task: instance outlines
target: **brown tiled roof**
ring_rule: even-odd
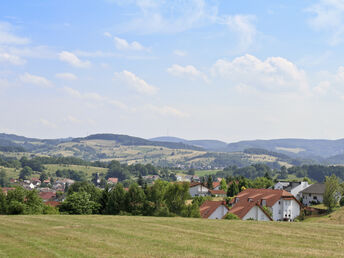
[[[43,200],[47,201],[51,199],[56,196],[56,193],[54,192],[40,192],[39,195]]]
[[[8,191],[15,190],[15,188],[7,187],[2,187],[4,188],[0,188],[3,192],[6,196],[8,192]]]
[[[213,188],[215,188],[220,185],[220,182],[213,182]]]
[[[209,190],[209,192],[213,195],[226,195],[226,192],[223,190]]]
[[[189,185],[190,188],[198,185],[202,185],[201,184],[200,182],[190,182],[190,187]]]
[[[200,214],[202,218],[208,218],[219,206],[223,205],[227,207],[225,202],[223,201],[212,201],[206,200],[200,207]]]
[[[108,180],[106,181],[113,183],[118,183],[118,178],[108,178]]]
[[[269,215],[262,209],[261,205],[261,201],[265,199],[267,207],[272,207],[278,200],[283,199],[294,199],[297,201],[294,196],[290,193],[286,191],[282,190],[264,189],[246,189],[238,194],[234,199],[238,198],[237,202],[234,201],[233,208],[229,211],[241,218],[242,218],[256,205],[271,219]]]

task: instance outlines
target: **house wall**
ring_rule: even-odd
[[[302,183],[292,189],[290,190],[292,191],[290,191],[293,196],[298,200],[300,200],[301,196],[300,192],[308,187],[309,187],[309,186],[308,182],[300,182]]]
[[[293,200],[285,200],[281,199],[275,203],[272,207],[272,217],[274,221],[280,221],[284,219],[284,218],[288,218],[289,220],[293,220],[298,216],[300,215],[300,208],[301,208],[299,204],[296,200],[292,199]]]
[[[313,194],[303,193],[302,195],[303,199],[303,201],[302,199],[303,204],[307,206],[311,204],[312,201],[317,201],[321,203],[323,203],[323,194]]]
[[[216,187],[212,190],[220,190],[220,185]]]
[[[199,196],[206,196],[208,193],[209,189],[206,187],[200,185],[196,185],[196,186],[190,188],[189,191],[189,192],[192,197]]]
[[[243,220],[254,219],[254,220],[265,221],[270,221],[270,220],[266,214],[257,206],[255,206],[250,209],[250,210],[243,218]]]
[[[228,209],[223,205],[221,205],[207,218],[210,219],[221,219],[228,213]]]

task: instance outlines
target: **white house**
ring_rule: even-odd
[[[229,210],[224,201],[205,201],[200,207],[200,213],[202,218],[213,219],[221,219],[227,214]]]
[[[302,203],[307,206],[313,204],[322,203],[323,201],[324,194],[325,190],[325,184],[321,183],[318,183],[311,185],[302,191],[300,192],[302,199]]]
[[[265,221],[271,220],[278,221],[293,221],[296,217],[300,215],[301,205],[297,199],[290,193],[286,191],[282,190],[264,189],[246,189],[238,194],[235,198],[232,207],[229,212],[233,213],[243,220],[251,219]],[[268,212],[262,207],[267,207],[270,212]]]
[[[301,194],[300,192],[310,186],[307,181],[297,182],[289,182],[279,181],[281,182],[277,182],[274,186],[274,189],[283,190],[290,192],[297,200],[300,200],[301,196]]]
[[[191,197],[200,196],[207,196],[209,191],[209,189],[203,185],[202,184],[202,183],[197,182],[193,182],[191,183],[190,184],[189,192],[191,196]]]

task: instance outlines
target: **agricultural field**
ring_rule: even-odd
[[[344,225],[335,225],[323,223],[294,223],[212,220],[198,219],[119,216],[92,216],[45,215],[40,216],[0,216],[0,257],[108,257],[112,256],[159,257],[171,256],[176,257],[226,257],[230,256],[243,257],[274,257],[279,256],[288,257],[292,256],[305,257],[343,257],[344,239]]]
[[[55,164],[45,164],[44,167],[46,168],[45,171],[53,175],[57,170],[68,169],[79,171],[83,171],[87,176],[88,179],[91,179],[92,175],[92,173],[102,173],[106,174],[108,169],[107,168],[95,167],[91,166],[75,165],[69,165],[61,164],[63,165]]]

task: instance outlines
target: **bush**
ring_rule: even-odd
[[[231,220],[240,220],[240,218],[236,215],[232,213],[228,212],[225,216],[224,219]]]
[[[341,207],[344,206],[344,198],[343,196],[340,200],[340,205]]]

